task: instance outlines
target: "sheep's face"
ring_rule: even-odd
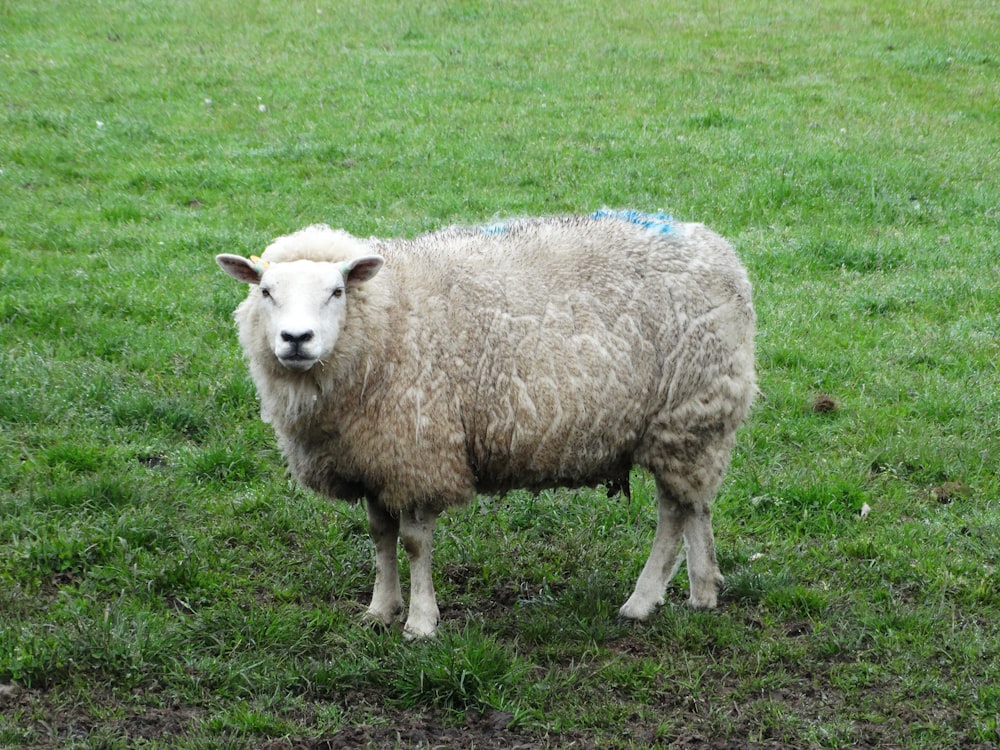
[[[330,358],[333,353],[346,316],[347,297],[353,288],[375,275],[384,263],[380,256],[367,256],[342,263],[320,262],[305,260],[268,264],[259,260],[221,254],[217,259],[224,272],[257,287],[250,292],[257,297],[256,304],[269,348],[282,366],[295,372],[304,372]]]

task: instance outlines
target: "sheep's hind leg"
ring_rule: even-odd
[[[410,564],[411,579],[409,612],[404,628],[404,636],[409,640],[434,636],[439,618],[439,612],[432,577],[432,552],[433,532],[436,519],[436,514],[428,510],[419,509],[411,511],[403,511],[400,516],[400,537]]]
[[[399,519],[390,514],[378,501],[369,500],[366,502],[369,525],[369,531],[375,546],[375,580],[371,603],[366,613],[366,618],[376,623],[391,625],[399,618],[403,610],[403,602],[400,585],[397,550],[400,525]]]
[[[686,433],[665,429],[659,432],[660,440],[651,446],[646,465],[655,475],[658,498],[658,524],[651,551],[632,595],[619,612],[624,617],[637,620],[646,619],[663,601],[667,585],[677,570],[682,557],[678,554],[682,538],[685,544],[690,588],[690,606],[700,609],[714,609],[724,581],[717,563],[711,520],[711,504],[721,483],[734,441],[734,434],[697,430]]]
[[[620,616],[633,620],[645,620],[663,603],[667,585],[676,573],[683,556],[679,553],[686,523],[691,509],[678,502],[667,488],[657,480],[658,510],[658,523],[650,553],[637,582],[633,593],[619,611]]]
[[[695,609],[714,609],[717,605],[717,598],[724,582],[723,577],[718,567],[711,521],[711,512],[709,503],[705,502],[693,508],[685,522],[684,533],[690,589],[689,603]]]

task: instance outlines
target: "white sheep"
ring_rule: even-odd
[[[409,240],[360,239],[325,226],[313,226],[275,240],[258,259],[219,254],[217,261],[230,276],[251,285],[236,313],[239,337],[261,400],[263,418],[272,424],[291,470],[302,483],[325,496],[354,502],[364,497],[375,550],[375,582],[368,616],[387,625],[402,617],[403,607],[396,546],[401,540],[411,568],[410,606],[403,633],[410,638],[433,635],[439,618],[431,571],[432,533],[438,513],[477,494],[565,486],[628,485],[628,469],[636,464],[653,473],[658,493],[658,523],[650,554],[632,594],[619,611],[624,618],[644,620],[660,605],[686,545],[692,607],[715,608],[722,580],[715,555],[710,506],[728,464],[736,433],[756,394],[753,343],[755,317],[746,273],[728,243],[702,225],[674,222],[666,216],[604,210],[591,215],[506,221],[479,228],[450,228]]]

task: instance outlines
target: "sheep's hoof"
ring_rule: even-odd
[[[370,609],[366,610],[361,620],[366,624],[376,629],[389,629],[400,620],[403,610],[401,608],[391,613],[386,613]]]
[[[710,597],[703,597],[696,599],[692,597],[688,600],[688,604],[692,609],[702,611],[713,610],[717,608],[717,597],[714,595]]]
[[[403,631],[403,636],[406,641],[413,641],[427,639],[435,636],[437,628],[437,620],[435,619],[425,622],[416,622],[411,618],[406,621]]]
[[[724,579],[721,574],[717,573],[699,584],[692,585],[691,594],[689,600],[689,604],[693,609],[700,610],[709,610],[717,608],[718,599],[718,595],[722,588],[724,583]]]
[[[647,620],[663,603],[663,599],[648,601],[644,601],[634,595],[619,609],[619,617],[623,619],[635,622],[639,622]]]
[[[421,640],[426,640],[436,636],[436,628],[425,630],[418,630],[411,628],[408,626],[404,626],[403,633],[403,638],[407,641],[411,642]]]

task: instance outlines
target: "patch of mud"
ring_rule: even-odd
[[[783,706],[790,717],[810,717],[814,722],[858,713],[855,705],[845,703],[842,697],[831,695],[822,675],[806,675],[799,683],[744,702],[720,703],[720,696],[737,692],[732,676],[716,675],[717,693],[714,697],[666,691],[652,700],[646,720],[626,721],[617,729],[568,729],[556,734],[537,728],[512,727],[515,716],[498,710],[444,715],[436,711],[405,710],[377,704],[377,696],[356,695],[345,704],[363,707],[357,720],[332,733],[301,737],[237,737],[234,746],[265,750],[440,750],[459,747],[468,750],[527,750],[665,747],[706,750],[789,750],[800,747],[790,727],[772,727],[774,706]],[[45,750],[85,744],[89,747],[110,746],[181,745],[191,741],[226,743],[226,737],[206,735],[206,710],[182,705],[143,706],[141,693],[123,697],[95,690],[89,702],[68,701],[45,691],[27,690],[14,685],[0,685],[0,709],[8,720],[7,727],[21,729],[21,746]],[[864,750],[899,747],[908,727],[928,718],[922,713],[897,705],[891,722],[866,723],[857,719],[841,727],[850,746]],[[649,647],[636,638],[624,637],[614,643],[612,650],[623,655],[644,655]],[[300,728],[315,725],[309,707],[294,721]],[[943,725],[953,719],[946,707],[933,719]],[[968,750],[986,750],[997,746],[989,743],[967,743]],[[667,718],[674,727],[663,737],[661,721],[655,717]],[[793,638],[799,634],[801,623],[790,623]]]
[[[178,705],[163,707],[137,707],[133,710],[121,706],[115,698],[97,691],[91,697],[90,706],[60,700],[44,691],[23,689],[16,685],[0,685],[0,709],[9,716],[21,716],[23,720],[17,723],[31,739],[30,748],[57,748],[97,733],[104,737],[121,737],[137,740],[167,740],[184,735],[190,728],[191,722],[202,713],[197,709]],[[99,720],[94,717],[93,708],[116,706],[121,718]]]
[[[353,725],[321,739],[287,739],[273,740],[262,746],[262,750],[442,750],[446,748],[466,748],[470,750],[541,750],[551,748],[568,748],[572,750],[595,750],[595,743],[581,735],[539,736],[507,728],[513,717],[497,710],[482,714],[471,712],[466,715],[464,726],[446,726],[435,717],[409,712],[400,712],[393,715],[391,723],[387,725]]]

